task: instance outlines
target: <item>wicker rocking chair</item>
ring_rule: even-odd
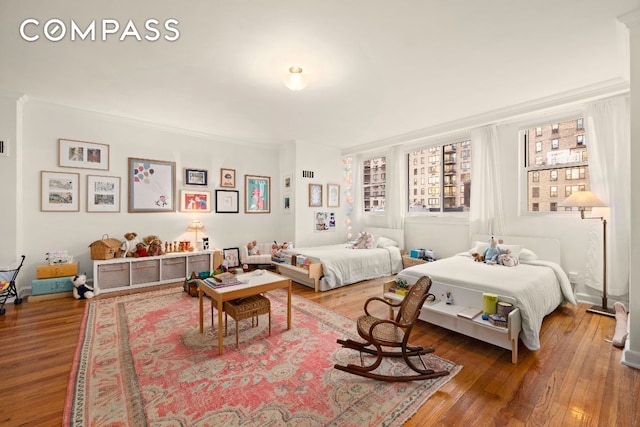
[[[422,380],[448,375],[449,371],[437,371],[427,368],[420,356],[434,351],[432,347],[426,348],[408,345],[408,342],[412,328],[417,320],[422,306],[429,296],[429,292],[432,282],[428,276],[422,276],[410,289],[401,303],[391,303],[381,298],[375,297],[367,299],[364,308],[365,314],[357,320],[357,332],[366,342],[362,343],[350,339],[344,340],[340,339],[336,341],[344,347],[360,351],[361,366],[352,364],[345,366],[336,364],[333,368],[361,376],[386,381],[396,382]],[[400,376],[385,375],[372,372],[381,365],[383,357],[402,357],[406,364],[417,374]],[[380,301],[391,307],[399,307],[398,313],[395,320],[381,319],[371,315],[368,311],[368,304],[373,301]],[[362,353],[371,354],[377,356],[375,362],[368,366],[364,366]],[[416,357],[420,360],[422,367],[418,367],[409,358]],[[400,350],[385,351],[382,347],[389,347],[400,348]]]

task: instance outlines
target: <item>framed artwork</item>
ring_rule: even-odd
[[[320,232],[335,231],[336,227],[336,221],[334,212],[322,211],[316,211],[314,217],[314,232]]]
[[[79,173],[73,173],[53,172],[47,171],[41,171],[41,211],[66,212],[70,212],[79,211]]]
[[[270,177],[263,176],[245,175],[245,213],[270,213]]]
[[[290,195],[287,195],[283,196],[283,212],[286,214],[290,214],[292,211],[292,199]]]
[[[340,207],[340,185],[336,184],[327,184],[327,207]]]
[[[205,169],[198,169],[184,168],[184,181],[185,185],[189,185],[206,186],[208,185],[208,171]]]
[[[322,202],[322,184],[309,184],[309,207],[322,207],[323,203]]]
[[[58,154],[59,166],[64,167],[94,169],[105,170],[109,170],[109,146],[106,144],[95,143],[65,139],[58,139],[59,150]]]
[[[290,191],[292,188],[292,176],[290,175],[286,175],[283,180],[283,185],[284,191]]]
[[[220,186],[227,188],[236,188],[236,173],[235,169],[221,168],[220,173]]]
[[[180,200],[181,204],[180,211],[185,212],[211,212],[211,193],[208,191],[202,191],[180,190]]]
[[[164,161],[136,158],[128,158],[129,184],[129,203],[128,210],[130,213],[149,212],[174,212],[176,209],[175,198],[175,162]]]
[[[215,190],[216,200],[216,213],[239,213],[239,192],[235,190]]]
[[[223,249],[223,260],[227,262],[227,266],[231,268],[236,267],[238,267],[240,264],[239,252],[239,248],[225,248],[227,249]]]
[[[87,175],[87,212],[120,212],[121,188],[121,181],[120,177],[107,176]]]

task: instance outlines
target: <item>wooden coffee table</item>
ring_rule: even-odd
[[[204,318],[203,299],[205,294],[211,297],[212,311],[214,307],[214,302],[218,313],[218,343],[219,355],[223,355],[223,331],[222,327],[223,317],[223,305],[225,301],[246,297],[281,288],[286,288],[288,293],[287,298],[287,329],[291,329],[291,307],[292,291],[290,279],[268,271],[261,270],[262,274],[255,272],[237,275],[238,280],[248,280],[248,283],[243,283],[235,285],[214,288],[203,280],[199,280],[199,317],[200,333],[204,333]]]

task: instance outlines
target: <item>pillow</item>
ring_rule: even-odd
[[[379,237],[377,243],[377,247],[381,248],[390,247],[398,247],[399,245],[397,241],[384,237]]]
[[[511,245],[499,244],[496,246],[500,249],[505,250],[510,250],[509,254],[513,257],[519,258],[521,252],[524,246],[520,245]]]
[[[472,248],[468,251],[470,255],[471,254],[476,253],[483,254],[490,245],[488,242],[475,241]]]
[[[537,254],[531,250],[526,248],[522,248],[518,258],[524,261],[528,261],[537,260],[538,258]]]

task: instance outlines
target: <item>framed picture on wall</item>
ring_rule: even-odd
[[[185,185],[189,185],[206,186],[208,185],[208,171],[205,169],[198,169],[184,168],[184,181]]]
[[[340,207],[340,185],[336,184],[327,184],[327,207]]]
[[[309,184],[309,207],[322,207],[323,203],[322,200],[322,184]]]
[[[175,187],[175,162],[135,158],[128,158],[129,182],[129,213],[135,213],[146,212],[150,213],[155,212],[172,212],[176,211],[175,196],[176,192]]]
[[[107,176],[87,175],[87,212],[95,213],[100,212],[120,212],[121,188],[121,181],[120,177]]]
[[[207,191],[180,190],[180,200],[181,204],[180,210],[183,212],[211,212],[211,193]]]
[[[292,211],[292,199],[291,195],[284,195],[283,198],[283,212],[286,214],[290,214]]]
[[[59,166],[64,167],[94,169],[105,170],[109,170],[109,145],[97,143],[65,139],[58,139],[59,150],[58,153]]]
[[[239,197],[239,192],[235,190],[215,190],[216,200],[216,207],[215,209],[216,213],[239,213],[239,205],[238,201]]]
[[[314,232],[320,232],[335,231],[336,227],[336,221],[334,212],[322,211],[316,211],[314,218]]]
[[[45,171],[41,171],[41,211],[58,212],[70,212],[79,211],[79,173],[68,173]]]
[[[231,188],[236,188],[236,173],[235,169],[221,168],[220,173],[220,187]]]
[[[271,198],[270,189],[270,177],[265,176],[245,175],[245,213],[270,213],[271,209],[270,202]]]

